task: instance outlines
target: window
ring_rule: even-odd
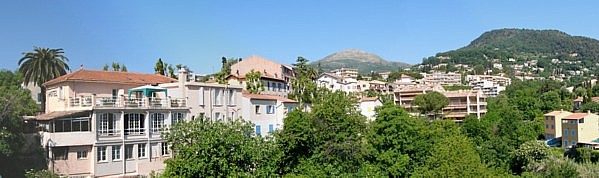
[[[161,152],[163,156],[168,155],[169,153],[169,151],[167,142],[162,142],[161,145],[162,147]]]
[[[102,161],[106,161],[106,147],[104,146],[100,146],[102,147],[97,147],[97,159],[99,162]]]
[[[204,105],[204,87],[200,87],[199,94],[199,104],[200,106]]]
[[[102,113],[97,116],[99,124],[98,129],[98,134],[102,136],[114,135],[118,135],[119,131],[118,130],[118,126],[117,121],[116,114],[110,113]]]
[[[152,131],[153,133],[157,133],[161,132],[165,125],[164,122],[164,114],[162,113],[150,113],[150,117],[152,125],[151,124]]]
[[[138,158],[145,158],[146,156],[146,144],[139,144],[137,145],[138,149]]]
[[[578,123],[584,123],[584,118],[582,118],[578,120]]]
[[[213,94],[214,102],[213,100],[214,105],[222,105],[222,90],[218,89],[214,89],[214,96]]]
[[[37,102],[41,102],[42,97],[42,93],[41,92],[37,94]]]
[[[550,127],[548,126],[550,125],[546,124],[546,129]]]
[[[261,133],[261,126],[260,125],[256,125],[255,128],[256,134],[260,135]]]
[[[153,143],[150,145],[150,149],[151,151],[150,156],[153,158],[157,158],[159,154],[158,149],[160,149],[160,148],[158,144],[158,143]]]
[[[221,118],[221,113],[219,112],[215,112],[214,114],[214,118],[212,120],[214,121],[221,120],[220,116]]]
[[[277,83],[278,91],[280,92],[282,88],[282,87],[281,83]]]
[[[549,120],[549,116],[547,116],[546,115],[545,120]]]
[[[551,127],[551,129],[554,129],[554,124],[552,124]]]
[[[131,144],[127,144],[126,146],[125,144],[125,159],[133,159],[133,146],[135,145]]]
[[[236,102],[235,97],[235,91],[231,89],[230,89],[228,93],[229,97],[228,98],[228,103],[229,105],[233,105],[237,104],[234,102]]]
[[[567,149],[568,145],[568,140],[564,140],[564,147],[566,147]]]
[[[68,147],[54,147],[53,149],[52,147],[53,159],[54,160],[67,160],[68,158]]]
[[[125,124],[125,134],[128,135],[139,135],[144,134],[145,129],[144,120],[145,116],[143,115],[145,114],[135,113],[124,114],[125,121],[124,126]]]
[[[555,117],[554,118],[552,115],[551,120],[554,120]]]
[[[112,146],[112,160],[120,160],[121,158],[121,146],[119,145],[114,145],[116,146]]]
[[[275,111],[275,106],[271,105],[267,105],[266,109],[266,113],[269,114],[273,114]]]
[[[87,159],[87,153],[89,152],[85,151],[78,151],[77,154],[77,159]]]
[[[269,124],[269,133],[275,132],[274,131],[274,125],[273,124]]]
[[[576,130],[571,130],[571,135],[574,135],[572,136],[576,135]]]
[[[572,141],[572,145],[576,145],[578,143],[576,141]]]
[[[82,118],[71,118],[55,120],[54,123],[54,132],[77,132],[90,131],[89,127],[89,118],[85,117],[80,117]]]
[[[173,125],[178,122],[181,121],[185,120],[185,113],[172,113],[171,116],[171,124]]]
[[[564,132],[563,130],[564,135],[568,135],[568,129],[564,129]]]
[[[255,114],[260,114],[260,105],[256,105],[255,108]]]

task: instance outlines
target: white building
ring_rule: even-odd
[[[497,76],[489,75],[467,75],[466,80],[472,88],[473,89],[482,91],[484,95],[491,97],[496,97],[500,92],[505,90],[508,85],[511,84],[511,79],[509,78]]]
[[[242,107],[241,114],[243,119],[248,120],[254,124],[255,130],[257,134],[266,135],[270,133],[283,128],[283,121],[287,114],[293,110],[297,107],[297,102],[293,100],[277,96],[256,94],[243,93],[242,101],[241,103]]]
[[[335,91],[340,90],[346,92],[354,92],[359,91],[357,88],[357,80],[353,78],[347,78],[335,75],[336,74],[328,73],[323,73],[317,78],[316,82],[318,87],[323,87],[328,89],[332,91]]]
[[[435,84],[442,85],[460,85],[461,83],[461,74],[458,74],[451,72],[447,73],[439,73],[427,74],[423,73],[423,78],[420,83],[422,84],[435,85]]]
[[[368,121],[373,121],[376,119],[375,114],[376,116],[375,107],[383,105],[381,101],[376,97],[365,97],[361,99],[359,104],[360,108],[360,113],[366,117]]]
[[[347,68],[339,68],[341,69],[336,69],[330,72],[338,76],[345,78],[350,78],[357,79],[358,73],[357,69]]]

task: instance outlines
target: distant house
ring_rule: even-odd
[[[577,113],[571,114],[567,116],[562,119],[562,130],[563,128],[562,137],[562,145],[564,148],[568,148],[580,142],[589,143],[593,142],[595,139],[599,138],[599,116],[592,113],[589,112],[585,113]]]
[[[283,128],[283,121],[287,114],[298,107],[298,102],[284,97],[267,95],[257,94],[243,93],[242,104],[242,115],[244,120],[247,120],[255,124],[255,129],[256,133],[262,135],[266,135]]]
[[[336,91],[338,90],[346,92],[355,92],[359,91],[357,84],[358,81],[354,78],[345,77],[337,75],[333,73],[323,73],[316,79],[316,83],[318,87],[321,87],[326,88],[332,91]]]
[[[251,72],[253,70],[261,73],[261,80],[264,84],[266,91],[261,94],[263,94],[279,96],[286,97],[292,90],[291,82],[294,77],[295,79],[296,74],[293,67],[275,62],[274,61],[257,56],[251,56],[236,63],[231,66],[231,71],[230,75],[234,76],[234,79],[239,79],[244,80],[246,74]]]
[[[373,121],[376,119],[375,116],[376,112],[375,111],[375,107],[383,105],[381,101],[376,97],[365,97],[361,99],[359,104],[360,106],[360,113],[366,117],[368,121]]]
[[[561,127],[562,125],[562,118],[563,118],[572,114],[571,112],[565,111],[554,111],[543,115],[545,116],[544,117],[544,126],[545,130],[544,135],[546,140],[562,137]]]

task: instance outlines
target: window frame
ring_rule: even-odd
[[[77,160],[87,160],[88,151],[77,151]]]
[[[165,114],[163,113],[150,113],[151,129],[152,133],[161,133],[166,127],[164,120],[165,120]]]
[[[139,158],[147,158],[147,151],[146,153],[147,149],[147,144],[145,143],[141,143],[137,144],[137,151],[138,149],[137,156]]]
[[[98,120],[98,127],[97,131],[98,135],[103,136],[115,136],[119,135],[120,131],[119,130],[118,120],[119,120],[116,115],[116,113],[101,113],[96,116]]]
[[[100,147],[96,147],[97,161],[98,162],[107,162],[107,146],[98,146]]]
[[[111,150],[112,154],[111,155],[112,161],[118,161],[122,160],[121,151],[121,146],[119,145],[113,145],[112,147],[111,145]]]

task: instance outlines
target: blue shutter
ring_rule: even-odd
[[[260,125],[256,125],[255,128],[257,136],[258,135],[262,134],[261,133],[261,126]]]
[[[274,127],[273,124],[269,124],[269,133],[272,133],[274,131]]]

